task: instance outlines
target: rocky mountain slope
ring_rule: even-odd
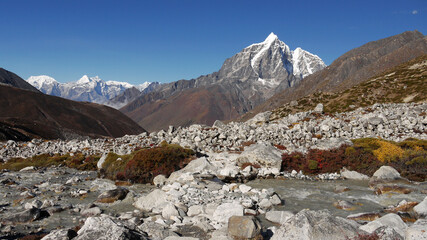
[[[0,85],[5,85],[14,87],[28,90],[30,91],[39,92],[37,89],[15,74],[2,68],[0,68]]]
[[[282,91],[264,103],[259,106],[242,119],[249,119],[257,113],[277,108],[289,102],[319,91],[332,93],[344,90],[363,82],[391,68],[427,53],[427,38],[421,33],[417,31],[410,31],[383,39],[371,42],[347,52],[337,59],[328,67],[306,78],[293,88]]]
[[[82,136],[99,137],[103,136],[108,137],[118,137],[127,134],[136,134],[146,131],[137,124],[117,110],[109,107],[92,103],[87,103],[77,102],[57,97],[46,95],[36,90],[31,91],[4,85],[0,85],[0,139],[7,139],[24,140],[37,137],[47,139],[53,139],[57,138],[66,139]],[[16,75],[13,75],[18,82],[27,83]]]
[[[76,82],[60,83],[53,78],[45,75],[38,76],[32,76],[26,81],[45,94],[56,96],[77,101],[85,101],[108,105],[116,108],[124,106],[119,104],[109,104],[109,101],[121,94],[127,89],[134,88],[141,92],[148,88],[153,83],[146,82],[137,86],[134,86],[126,82],[108,81],[104,81],[97,76],[95,77],[89,77],[85,75]]]
[[[272,114],[271,119],[279,118],[289,114],[309,110],[321,103],[324,107],[326,113],[344,112],[361,107],[366,107],[376,103],[390,103],[427,102],[427,70],[427,54],[426,54],[382,73],[346,90],[334,93],[318,92],[288,103],[276,109],[272,110]]]
[[[121,109],[126,114],[149,130],[155,130],[166,128],[170,125],[188,125],[192,123],[202,123],[210,125],[216,120],[228,120],[236,117],[254,108],[279,91],[294,86],[305,76],[322,69],[326,66],[319,57],[299,48],[293,51],[275,35],[271,33],[263,42],[251,45],[225,61],[220,71],[191,80],[182,80],[163,85],[151,93],[143,95]]]

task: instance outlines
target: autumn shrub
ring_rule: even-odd
[[[390,142],[381,140],[377,140],[377,142],[380,147],[377,149],[373,151],[374,154],[380,162],[392,162],[402,157],[404,153],[404,150],[398,146]]]
[[[109,153],[103,165],[102,175],[113,180],[128,180],[137,183],[148,183],[152,182],[153,178],[158,175],[161,174],[168,176],[173,172],[185,167],[192,158],[195,153],[189,149],[185,149],[178,145],[163,143],[160,146],[147,149],[140,150],[128,155],[118,155],[113,153]]]
[[[282,155],[282,171],[301,170],[306,174],[315,174],[333,172],[337,172],[344,167],[364,174],[371,175],[382,165],[388,165],[393,167],[399,171],[403,177],[416,181],[424,181],[427,175],[427,161],[426,140],[408,139],[399,143],[372,138],[365,138],[353,140],[353,146],[343,145],[339,148],[326,150],[311,149],[305,154],[297,152],[291,153],[286,153]]]

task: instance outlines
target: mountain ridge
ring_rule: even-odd
[[[78,80],[74,82],[62,83],[47,75],[41,75],[37,76],[31,76],[26,81],[42,92],[49,95],[57,96],[76,101],[85,101],[108,105],[116,108],[120,107],[113,104],[109,104],[110,101],[121,94],[127,89],[134,87],[140,91],[142,91],[154,83],[148,82],[135,86],[126,82],[112,81],[105,81],[97,76],[93,77],[89,77],[88,75],[84,75]]]
[[[298,83],[296,87],[292,89],[285,89],[277,93],[272,97],[249,112],[237,119],[243,121],[249,119],[258,113],[274,109],[292,101],[303,97],[318,91],[334,93],[335,92],[344,90],[356,85],[382,72],[427,53],[427,37],[415,30],[416,31],[407,31],[400,34],[370,42],[349,51],[340,56],[330,65],[324,69],[313,74],[304,79],[304,81]]]
[[[297,65],[295,70],[298,74],[294,76],[293,57],[293,51],[272,32],[263,42],[250,45],[238,53],[227,59],[218,71],[189,80],[180,80],[159,86],[155,91],[140,96],[122,108],[120,110],[150,131],[166,128],[170,125],[178,126],[187,123],[201,123],[210,125],[216,120],[227,120],[231,117],[236,117],[252,109],[270,97],[278,91],[292,86],[302,79],[302,75],[321,69],[326,66],[319,57],[301,49],[297,51],[303,59],[309,56],[313,57],[307,60],[313,64]],[[206,103],[205,109],[221,109],[216,113],[210,110],[199,112],[198,103],[202,101]],[[171,110],[182,117],[170,117]],[[224,101],[222,106],[218,107],[217,101]],[[207,90],[211,96],[206,96]],[[202,96],[210,100],[208,102]]]

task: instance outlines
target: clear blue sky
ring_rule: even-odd
[[[219,70],[225,59],[232,56],[250,44],[263,41],[269,33],[273,32],[292,49],[299,47],[318,55],[328,64],[347,51],[370,41],[416,29],[427,35],[427,0],[421,0],[368,0],[307,1],[229,0],[220,1],[206,0],[136,1],[80,0],[0,0],[0,66],[16,73],[25,79],[32,75],[49,75],[62,82],[75,81],[85,74],[92,76],[98,75],[105,80],[125,81],[136,84],[146,81],[170,82],[181,79],[190,79]]]

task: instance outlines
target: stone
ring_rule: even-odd
[[[226,127],[226,124],[225,124],[219,120],[216,120],[212,126],[212,127],[220,129],[222,129]]]
[[[221,223],[228,223],[229,218],[232,216],[243,216],[244,212],[243,206],[241,204],[237,203],[223,203],[217,207],[213,214],[213,220],[218,222]]]
[[[282,205],[283,201],[282,200],[279,196],[278,194],[272,194],[274,195],[270,198],[270,202],[274,205]]]
[[[26,172],[35,171],[36,169],[37,168],[33,166],[30,166],[23,168],[18,172]]]
[[[122,200],[126,197],[129,192],[129,190],[125,188],[121,187],[118,187],[118,188],[106,191],[99,195],[97,199],[97,202],[106,203],[112,203],[118,200]]]
[[[24,208],[28,210],[29,209],[36,208],[40,209],[42,206],[43,204],[44,203],[37,199],[35,200],[30,203],[26,203],[24,206]]]
[[[419,219],[411,226],[406,229],[405,235],[405,239],[408,240],[427,240],[427,219]]]
[[[1,219],[1,222],[4,224],[8,224],[25,223],[32,222],[40,219],[41,217],[41,210],[37,208],[30,208],[32,209],[24,210],[26,211],[16,213],[9,216],[6,216]]]
[[[193,205],[188,208],[188,210],[187,215],[191,217],[205,213],[204,212],[204,207],[201,205]]]
[[[393,228],[399,235],[404,236],[407,226],[399,216],[399,215],[392,213],[390,213],[378,219],[361,226],[359,228],[369,233],[373,233],[377,229],[383,226],[385,226]]]
[[[261,234],[261,226],[259,222],[252,216],[233,216],[229,218],[228,225],[228,235],[236,239],[262,239]]]
[[[102,169],[102,167],[108,155],[109,154],[105,154],[105,152],[98,161],[97,163],[97,167],[98,169]]]
[[[179,213],[177,209],[173,204],[169,203],[163,208],[162,213],[162,217],[167,220],[171,219],[171,217],[175,216],[179,216]]]
[[[154,176],[153,183],[154,185],[158,187],[160,187],[164,185],[166,183],[167,179],[165,175],[161,174],[157,175],[155,178]]]
[[[68,240],[72,239],[77,236],[77,234],[74,230],[68,229],[60,229],[58,230],[53,230],[47,235],[42,238],[42,240]]]
[[[313,111],[313,112],[318,113],[323,113],[324,107],[322,103],[318,103],[320,104],[317,104]]]
[[[281,152],[273,146],[266,143],[258,143],[247,147],[246,146],[244,150],[236,160],[237,164],[240,166],[244,164],[244,163],[248,163],[257,164],[264,168],[275,168],[280,169],[282,160],[281,157]]]
[[[374,231],[374,236],[378,236],[380,240],[404,240],[403,236],[396,232],[394,228],[387,226],[382,226]]]
[[[157,189],[156,189],[152,191],[152,192],[145,196],[143,196],[137,199],[137,200],[134,204],[135,207],[142,210],[150,212],[154,209],[152,208],[161,209],[167,204],[167,195],[164,191]]]
[[[117,187],[114,182],[108,179],[102,179],[98,178],[91,182],[91,191],[101,191],[101,192],[110,190],[114,189],[118,188]]]
[[[400,179],[401,177],[398,171],[392,167],[390,166],[382,166],[373,174],[373,178],[380,180],[393,180]]]
[[[272,204],[270,200],[266,199],[262,199],[260,203],[258,204],[260,208],[265,209],[270,209],[272,206]]]
[[[288,211],[270,211],[265,214],[265,218],[270,221],[276,223],[283,225],[281,224],[283,224],[289,219],[295,215],[292,212]]]
[[[239,188],[242,193],[246,193],[248,192],[253,188],[244,184],[241,184],[239,187]]]
[[[167,238],[165,237],[173,236],[177,236],[179,235],[175,233],[159,223],[147,221],[137,227],[137,229],[148,234],[149,238],[155,240],[161,240]]]
[[[334,192],[337,193],[342,193],[348,191],[349,191],[351,190],[347,187],[341,185],[337,185],[336,187],[335,185]]]
[[[347,178],[345,179],[356,180],[369,180],[369,176],[359,173],[355,171],[351,171],[346,169],[347,168],[343,168],[340,173],[342,177]]]
[[[420,217],[427,217],[427,197],[425,197],[424,200],[417,205],[413,208],[414,212]]]
[[[278,229],[274,233],[271,240],[295,240],[318,239],[352,239],[362,232],[358,228],[359,226],[356,222],[339,217],[336,217],[330,214],[328,210],[313,211],[305,209],[290,218]]]
[[[96,216],[101,214],[102,212],[102,210],[98,207],[94,207],[86,209],[81,212],[81,215],[86,216]]]
[[[87,218],[84,224],[78,232],[77,231],[78,236],[72,239],[79,240],[91,240],[95,239],[102,240],[107,240],[111,239],[120,240],[129,240],[148,239],[147,236],[139,232],[132,230],[109,217],[103,216],[105,217],[91,217]]]

